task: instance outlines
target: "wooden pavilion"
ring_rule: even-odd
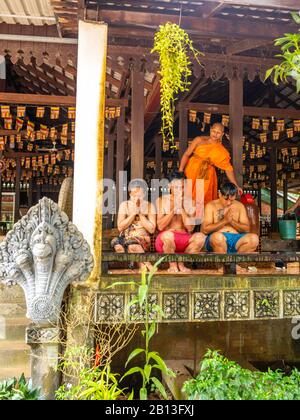
[[[278,52],[273,45],[274,39],[286,32],[297,31],[289,13],[299,8],[296,1],[177,1],[82,1],[52,1],[48,8],[38,9],[38,2],[32,1],[28,12],[22,0],[19,11],[10,12],[10,0],[4,0],[0,12],[0,47],[6,63],[6,78],[2,79],[0,103],[9,106],[30,105],[27,117],[36,126],[57,127],[56,145],[60,152],[58,167],[72,166],[72,161],[65,162],[63,150],[73,150],[71,125],[67,140],[59,138],[63,125],[72,121],[67,119],[67,108],[75,106],[78,19],[108,22],[108,47],[106,85],[107,107],[116,107],[117,114],[107,109],[105,176],[116,179],[120,170],[128,170],[130,177],[160,177],[174,167],[191,139],[209,127],[204,121],[204,113],[209,114],[212,121],[229,115],[228,137],[230,141],[235,170],[240,183],[244,173],[244,187],[260,191],[263,186],[270,187],[272,204],[272,231],[277,228],[277,186],[285,191],[285,204],[288,188],[296,188],[299,176],[298,143],[299,131],[291,130],[300,116],[298,111],[300,100],[292,84],[277,87],[270,82],[264,84],[265,71],[276,62],[273,57]],[[159,25],[168,21],[178,23],[189,32],[197,48],[204,52],[203,68],[194,64],[190,91],[179,99],[177,106],[175,134],[178,139],[179,154],[170,154],[166,146],[162,147],[160,135],[159,82],[157,75],[157,57],[150,54],[154,34]],[[5,157],[35,157],[34,153],[47,153],[27,150],[26,135],[24,149],[9,146],[9,136],[16,136],[15,120],[17,109],[12,108],[13,122],[12,131],[4,128],[4,119],[0,134],[6,141]],[[29,205],[42,195],[34,185],[59,184],[68,171],[64,169],[62,174],[43,178],[38,171],[27,178],[36,196],[29,192]],[[35,119],[33,107],[44,106],[59,106],[63,109],[58,120],[51,121],[47,111],[43,119]],[[51,149],[54,137],[45,139],[34,141],[34,147]],[[277,131],[277,121],[284,119],[284,127],[277,141],[273,141],[273,133]],[[191,110],[197,111],[196,121],[188,117]],[[253,119],[260,119],[259,128],[253,129]],[[270,120],[267,130],[263,129],[264,120]],[[42,192],[59,189],[44,186]]]
[[[5,169],[2,173],[2,191],[16,189],[15,221],[19,216],[19,205],[30,206],[46,193],[55,199],[64,176],[72,176],[75,136],[75,122],[71,111],[76,103],[76,90],[78,27],[78,19],[108,23],[108,45],[106,79],[105,177],[118,180],[119,171],[126,170],[130,178],[142,177],[150,182],[152,177],[160,178],[177,167],[180,157],[193,137],[207,131],[211,122],[222,121],[227,125],[227,144],[231,152],[237,178],[244,188],[255,192],[260,208],[262,187],[271,191],[271,231],[277,231],[278,188],[283,191],[286,209],[288,191],[297,191],[299,174],[299,112],[300,100],[292,83],[276,86],[270,81],[264,83],[265,71],[277,62],[274,57],[278,51],[274,46],[274,39],[286,32],[298,31],[289,12],[299,10],[295,1],[183,1],[134,1],[125,3],[121,1],[52,1],[41,9],[39,3],[32,0],[29,10],[21,0],[19,11],[11,11],[10,0],[5,0],[0,11],[0,51],[5,59],[5,71],[1,81],[0,103],[2,107],[1,120],[0,143],[5,145],[1,153],[5,159]],[[154,34],[159,25],[169,21],[179,23],[190,34],[196,47],[204,53],[202,68],[194,62],[190,90],[178,99],[176,114],[175,135],[177,139],[178,153],[171,153],[167,145],[161,145],[160,127],[159,80],[157,75],[158,61],[156,56],[150,54]],[[58,118],[52,118],[51,111],[53,107],[61,107]],[[28,191],[27,198],[18,191],[21,181]],[[105,228],[112,227],[114,220],[110,218],[105,220]],[[37,113],[39,107],[45,108],[42,119]],[[28,137],[31,123],[34,128],[32,136]]]
[[[0,163],[2,192],[15,192],[14,222],[20,218],[20,207],[29,208],[44,194],[56,199],[62,180],[73,175],[82,181],[81,189],[96,191],[90,171],[115,180],[118,188],[120,171],[126,170],[129,178],[160,178],[176,167],[189,142],[197,135],[207,132],[212,121],[222,121],[227,125],[225,143],[231,151],[236,176],[245,189],[254,192],[260,206],[263,200],[261,193],[264,187],[271,196],[271,231],[277,232],[278,189],[282,192],[286,209],[288,192],[299,192],[299,175],[300,99],[292,82],[277,87],[270,81],[264,82],[265,72],[278,61],[273,57],[278,53],[273,40],[287,32],[299,31],[291,17],[291,11],[299,11],[299,0],[49,0],[18,0],[18,10],[11,0],[2,0],[0,6]],[[299,258],[298,243],[284,244],[274,253],[272,246],[256,256],[200,255],[195,261],[210,264],[218,262],[232,264],[244,262],[270,264],[281,258],[286,263],[297,263],[285,274],[238,275],[216,276],[204,271],[190,276],[156,276],[153,283],[152,299],[163,307],[167,317],[158,321],[165,323],[160,346],[169,358],[182,358],[177,349],[182,348],[188,359],[195,359],[207,344],[203,337],[218,337],[218,348],[227,348],[227,341],[221,342],[224,324],[234,337],[230,349],[236,356],[242,352],[245,359],[269,361],[275,355],[300,360],[299,352],[287,333],[291,317],[300,315]],[[161,140],[158,65],[158,57],[150,53],[155,31],[165,22],[179,23],[190,35],[196,47],[204,52],[202,68],[194,62],[190,90],[177,100],[175,134],[178,150],[174,154]],[[129,276],[108,275],[100,271],[103,266],[116,261],[116,256],[108,252],[102,252],[102,239],[108,238],[104,230],[113,228],[115,218],[91,219],[97,230],[88,232],[101,242],[101,246],[93,248],[100,287],[95,292],[96,307],[94,320],[101,322],[137,320],[136,314],[124,313],[133,291],[130,287],[113,288],[108,292],[104,287]],[[90,67],[94,52],[105,55],[105,103],[103,107],[105,140],[90,136],[89,125],[98,118],[92,104],[89,117],[88,101],[93,91],[83,92],[94,69]],[[108,24],[107,52],[97,38],[85,56],[82,45],[89,39],[82,37],[82,22]],[[132,254],[118,257],[118,262],[157,260],[157,255],[136,256]],[[75,188],[75,206],[88,205]],[[84,224],[77,213],[75,223],[85,236]],[[274,338],[274,330],[287,338],[283,343]],[[97,149],[101,156],[96,169],[94,153]],[[84,162],[86,166],[81,173],[75,162]],[[245,342],[241,343],[240,332],[244,327]],[[84,119],[80,114],[85,105],[87,109]],[[182,260],[191,262],[191,256],[182,256]],[[74,293],[86,293],[78,288]],[[130,279],[139,277],[130,273]]]

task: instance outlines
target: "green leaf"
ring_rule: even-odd
[[[147,281],[147,275],[146,277],[147,272],[147,268],[144,266],[141,273],[141,282],[142,286],[145,286]]]
[[[135,285],[136,287],[137,283],[132,281],[130,282],[116,282],[111,285],[107,286],[106,289],[114,288],[115,286],[124,285],[126,286],[131,285]]]
[[[266,81],[271,75],[274,70],[274,66],[273,68],[267,70],[266,73],[264,81]]]
[[[133,389],[128,398],[128,400],[133,400],[134,395],[134,391]]]
[[[167,394],[166,393],[165,387],[163,385],[157,378],[153,377],[151,377],[151,379],[155,385],[156,387],[163,397],[163,398],[167,400],[168,398]]]
[[[145,388],[141,388],[140,391],[140,400],[147,400],[147,389]]]
[[[149,352],[148,357],[147,364],[152,359],[156,362],[159,368],[163,373],[167,373],[168,368],[167,367],[167,366],[163,360],[159,355],[157,352]]]
[[[291,12],[291,14],[294,20],[297,24],[300,24],[300,11],[299,13],[295,12]]]
[[[148,342],[149,342],[155,333],[156,329],[156,323],[154,320],[151,324],[151,325],[148,332]]]
[[[144,372],[146,380],[147,384],[148,382],[149,381],[152,369],[152,366],[150,364],[146,364],[144,367]]]
[[[134,297],[125,307],[125,311],[128,312],[131,307],[137,304],[139,304],[139,300],[138,297]]]
[[[161,307],[162,306],[156,305],[158,304],[153,304],[151,307],[152,311],[157,313],[161,315],[162,318],[165,318],[166,316],[166,315]]]
[[[296,82],[296,86],[297,92],[298,94],[300,91],[300,77]]]
[[[131,375],[135,373],[141,373],[142,377],[144,377],[144,371],[139,367],[134,367],[130,369],[122,376],[121,381],[126,377]]]
[[[136,348],[136,349],[132,351],[128,357],[127,362],[126,361],[125,367],[127,367],[128,363],[139,354],[143,352],[145,352],[145,350],[141,348]]]
[[[139,286],[138,294],[139,302],[140,307],[142,307],[144,302],[145,302],[146,297],[148,292],[148,286],[146,285],[143,285]]]

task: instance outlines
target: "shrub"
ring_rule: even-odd
[[[40,396],[40,389],[33,389],[31,380],[28,381],[27,382],[23,373],[19,379],[15,378],[11,378],[0,382],[0,400],[38,400]]]
[[[186,393],[189,400],[300,400],[300,372],[296,369],[293,370],[290,376],[286,376],[280,371],[275,371],[261,372],[244,369],[236,363],[229,360],[215,351],[209,350],[200,365],[200,371],[197,377],[186,382],[183,387],[183,391]]]

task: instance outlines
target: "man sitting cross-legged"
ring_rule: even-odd
[[[145,200],[145,193],[140,183],[137,181],[130,184],[130,199],[121,203],[119,210],[117,223],[120,234],[119,237],[113,239],[111,245],[117,253],[123,253],[127,251],[130,253],[143,253],[149,250],[151,242],[150,235],[154,233],[156,229],[156,211],[154,205]],[[141,269],[145,267],[150,271],[152,267],[152,264],[147,262],[139,264]]]
[[[193,219],[195,216],[195,207],[187,210],[188,204],[184,202],[184,175],[177,172],[171,176],[169,186],[170,190],[169,194],[164,195],[157,200],[157,225],[160,232],[156,240],[155,246],[158,253],[174,254],[175,253],[184,253],[195,254],[200,252],[205,242],[205,235],[201,233],[192,234],[194,228]],[[182,263],[172,262],[168,271],[172,273],[179,273],[177,272],[188,273],[191,271]],[[194,203],[190,203],[191,208]]]
[[[255,252],[259,243],[259,238],[257,234],[249,233],[250,225],[246,210],[243,204],[236,200],[238,191],[236,186],[231,183],[227,183],[220,187],[219,195],[219,199],[212,201],[206,205],[205,210],[204,219],[201,230],[204,234],[208,235],[206,239],[206,248],[208,252],[223,253],[248,253]]]

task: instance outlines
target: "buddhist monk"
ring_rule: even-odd
[[[195,138],[182,157],[179,169],[180,172],[185,172],[186,178],[192,180],[193,195],[193,199],[198,201],[199,198],[196,193],[196,182],[198,178],[204,180],[204,205],[218,198],[218,185],[215,167],[225,171],[229,181],[236,185],[240,194],[242,193],[242,189],[238,186],[231,163],[230,154],[222,144],[222,139],[224,132],[224,126],[220,123],[214,123],[211,128],[209,137],[205,136],[200,136]]]

